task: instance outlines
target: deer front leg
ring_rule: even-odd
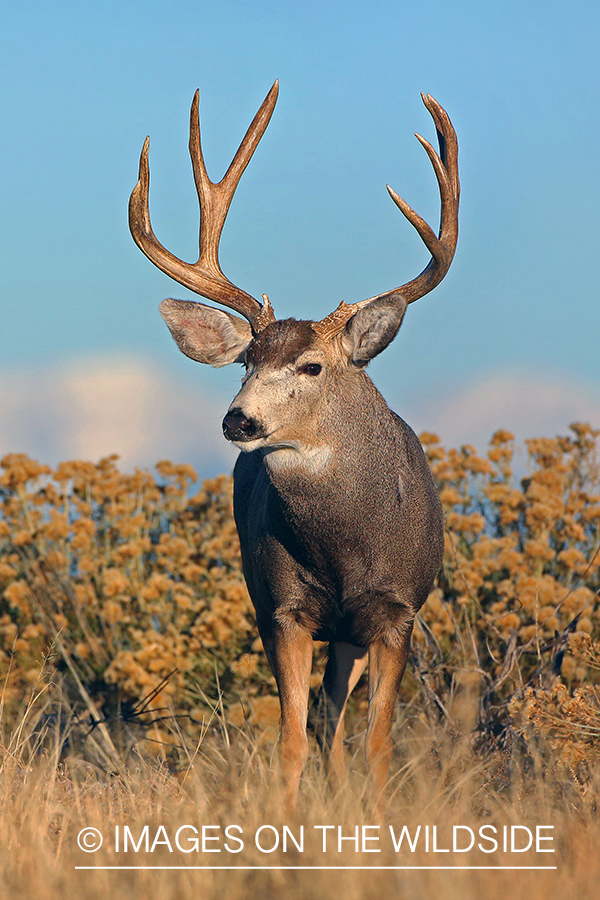
[[[286,805],[290,808],[295,807],[301,773],[308,755],[308,743],[306,731],[308,700],[313,650],[312,636],[296,624],[286,623],[285,627],[276,625],[268,639],[262,638],[270,665],[277,682],[281,708],[279,756],[285,794]]]
[[[397,631],[393,642],[386,640],[378,640],[369,645],[369,701],[366,749],[367,762],[372,776],[376,804],[381,808],[383,804],[383,793],[386,785],[392,753],[391,729],[397,695],[407,663],[412,630],[412,621],[403,626],[402,631]]]
[[[342,785],[346,777],[346,768],[343,749],[344,725],[344,714],[348,698],[363,672],[367,662],[367,648],[359,647],[341,641],[330,642],[328,660],[321,687],[311,710],[311,724],[321,747],[327,751],[328,755],[327,759],[329,771],[338,786]]]

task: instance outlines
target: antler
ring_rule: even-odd
[[[402,213],[415,228],[432,255],[430,262],[416,278],[399,287],[376,296],[353,304],[340,303],[339,307],[322,320],[312,326],[322,337],[331,338],[343,328],[348,320],[360,309],[376,300],[390,297],[394,294],[402,295],[407,303],[413,302],[434,289],[446,275],[454,255],[458,237],[458,213],[460,189],[458,170],[458,146],[456,134],[448,115],[439,103],[429,94],[420,95],[436,126],[440,152],[439,156],[430,143],[418,134],[415,135],[428,154],[437,178],[441,202],[441,217],[438,237],[426,222],[391,188],[387,186],[388,192]]]
[[[230,204],[239,181],[269,123],[278,96],[278,81],[275,82],[249,127],[231,164],[220,182],[214,183],[208,177],[201,147],[199,119],[199,91],[195,94],[191,110],[189,147],[200,208],[200,253],[197,263],[186,263],[169,252],[156,238],[151,227],[148,198],[149,190],[148,136],[141,152],[138,182],[131,195],[129,207],[129,222],[131,234],[139,248],[162,271],[189,289],[207,298],[230,308],[244,316],[250,323],[254,332],[258,332],[275,319],[268,297],[263,294],[263,304],[235,285],[224,276],[218,260],[218,249],[220,237]]]

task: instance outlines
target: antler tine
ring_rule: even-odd
[[[263,294],[263,305],[224,276],[218,261],[218,249],[220,237],[230,204],[241,175],[248,164],[268,124],[277,100],[278,84],[276,80],[253,120],[224,177],[219,183],[213,183],[208,177],[201,149],[199,122],[199,91],[195,95],[191,108],[189,146],[200,209],[200,254],[197,263],[186,263],[172,254],[156,239],[151,226],[149,211],[149,165],[148,160],[149,138],[145,141],[140,160],[139,180],[131,195],[129,209],[130,230],[137,245],[158,268],[194,292],[230,308],[244,316],[250,323],[256,333],[275,319],[268,297]]]
[[[428,154],[438,182],[441,204],[440,228],[437,236],[426,222],[392,189],[387,185],[388,192],[400,210],[417,231],[432,255],[430,262],[416,278],[399,287],[359,303],[359,307],[369,304],[373,300],[389,296],[394,293],[401,294],[409,304],[432,290],[438,285],[447,273],[455,252],[458,236],[458,212],[460,189],[458,170],[458,144],[456,134],[448,115],[441,105],[429,94],[421,94],[422,101],[435,122],[440,152],[439,156],[430,143],[418,134],[415,135]]]
[[[437,179],[441,202],[440,228],[437,236],[426,221],[421,217],[388,185],[387,189],[394,202],[419,234],[432,256],[427,266],[415,279],[399,287],[359,302],[351,304],[341,303],[335,311],[312,326],[319,334],[327,339],[331,338],[343,328],[348,320],[360,309],[376,300],[401,295],[407,303],[413,302],[432,290],[438,285],[447,273],[455,252],[458,236],[458,212],[460,189],[458,170],[458,146],[457,137],[448,115],[441,105],[429,94],[420,95],[436,126],[438,141],[440,150],[439,155],[428,141],[418,134],[415,135],[428,154]]]
[[[445,167],[449,174],[454,193],[458,200],[460,192],[460,187],[458,175],[458,144],[456,134],[446,111],[431,95],[422,95],[423,101],[435,122],[440,150],[440,155]]]

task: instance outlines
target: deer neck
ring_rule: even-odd
[[[395,433],[393,415],[368,376],[362,370],[343,380],[335,394],[330,395],[314,421],[300,433],[291,437],[276,448],[265,448],[263,455],[264,464],[271,483],[279,491],[311,493],[314,489],[320,494],[327,489],[336,492],[343,488],[344,484],[356,481],[356,476],[380,464],[381,449]]]

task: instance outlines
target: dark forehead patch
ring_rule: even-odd
[[[256,336],[248,348],[247,357],[249,364],[257,366],[266,365],[276,368],[282,368],[293,363],[304,352],[317,344],[317,337],[308,321],[299,321],[291,319],[279,320],[270,324]]]

